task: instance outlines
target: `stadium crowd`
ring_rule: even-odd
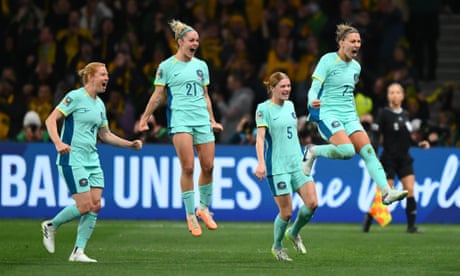
[[[211,76],[210,92],[217,120],[222,122],[225,132],[216,137],[218,143],[241,144],[254,144],[254,115],[257,104],[268,98],[263,83],[273,71],[287,72],[293,84],[292,100],[299,118],[299,132],[302,144],[322,142],[311,124],[306,121],[306,99],[313,69],[322,53],[336,50],[334,30],[339,23],[351,23],[359,29],[363,42],[359,60],[363,68],[355,99],[364,125],[372,132],[372,122],[380,108],[386,105],[386,85],[394,80],[402,84],[406,92],[405,108],[409,110],[415,132],[414,140],[426,139],[434,146],[460,146],[458,111],[452,105],[452,97],[456,87],[454,83],[443,83],[434,91],[423,91],[421,83],[436,81],[437,43],[439,36],[439,12],[459,12],[457,1],[425,0],[255,0],[93,0],[80,1],[59,0],[3,0],[1,4],[0,31],[1,36],[0,55],[0,141],[49,141],[43,122],[67,91],[82,86],[76,71],[92,60],[106,63],[110,76],[108,92],[102,95],[109,117],[110,129],[119,136],[129,139],[140,137],[147,143],[169,143],[164,108],[156,111],[148,133],[138,132],[138,120],[152,92],[152,82],[158,63],[173,54],[176,46],[173,35],[166,24],[172,19],[178,19],[191,25],[201,34],[197,56],[208,62]],[[433,117],[432,106],[437,106],[439,110]]]

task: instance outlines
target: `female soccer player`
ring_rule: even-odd
[[[354,100],[354,93],[355,85],[359,80],[361,65],[354,59],[358,54],[361,44],[360,34],[356,28],[346,24],[338,24],[336,32],[336,38],[339,48],[337,52],[327,53],[321,57],[312,76],[313,80],[308,95],[309,120],[317,123],[320,134],[330,144],[306,147],[302,164],[305,174],[309,175],[316,157],[321,156],[336,159],[351,159],[357,151],[363,159],[370,175],[382,191],[382,202],[387,205],[407,197],[408,191],[396,191],[389,186],[383,169],[370,142],[369,138],[359,120]]]
[[[101,207],[101,198],[104,186],[104,177],[96,147],[98,137],[104,142],[114,146],[134,149],[138,150],[142,148],[142,144],[140,140],[129,141],[119,137],[112,133],[108,126],[105,105],[97,94],[105,92],[109,78],[105,64],[97,62],[91,62],[78,72],[82,79],[83,87],[69,92],[52,112],[45,121],[47,129],[58,153],[57,162],[59,173],[64,179],[75,203],[64,208],[51,220],[47,220],[42,223],[43,243],[48,252],[55,253],[55,232],[63,224],[80,217],[75,245],[68,261],[83,262],[96,262],[96,260],[88,257],[84,252],[87,242],[90,238],[95,227],[97,216]],[[64,122],[60,137],[58,133],[57,122],[64,117]]]
[[[383,139],[383,150],[380,158],[387,177],[388,182],[393,188],[396,175],[401,182],[403,186],[408,192],[406,209],[407,229],[407,233],[418,233],[419,231],[415,225],[416,215],[416,202],[414,196],[414,186],[415,180],[413,164],[413,159],[410,155],[409,150],[413,144],[426,149],[430,148],[430,143],[425,140],[417,142],[412,140],[411,134],[413,129],[409,119],[409,113],[401,107],[404,99],[404,90],[400,83],[393,83],[388,86],[387,91],[388,107],[384,108],[379,114],[377,118],[377,123],[380,135]],[[368,232],[372,222],[372,216],[369,212],[365,218],[363,226],[363,231]]]
[[[204,61],[194,57],[199,45],[199,35],[193,28],[177,20],[172,20],[169,24],[174,33],[178,48],[176,54],[161,62],[157,70],[154,82],[155,88],[141,117],[139,127],[141,131],[149,130],[147,121],[157,107],[164,103],[167,96],[167,105],[168,125],[173,144],[181,164],[182,171],[180,180],[183,200],[185,207],[188,228],[193,236],[201,236],[202,232],[197,216],[201,218],[208,229],[213,230],[218,228],[209,209],[212,191],[213,180],[212,175],[215,150],[215,139],[213,131],[223,131],[222,125],[216,122],[214,116],[207,88],[210,82],[209,77],[208,66]],[[200,204],[195,213],[195,201],[193,180],[194,162],[194,148],[198,154],[201,170],[198,182],[200,197]]]
[[[286,74],[279,72],[274,72],[265,83],[271,99],[257,105],[256,114],[257,133],[256,144],[256,150],[258,161],[258,165],[255,171],[256,176],[260,181],[266,176],[269,187],[279,210],[274,222],[274,242],[272,248],[272,253],[278,261],[292,261],[283,248],[282,241],[284,236],[293,242],[295,249],[302,254],[307,254],[306,249],[299,234],[300,230],[309,222],[317,207],[318,202],[313,178],[304,174],[301,167],[302,153],[297,131],[297,119],[293,103],[288,100],[291,90],[291,83],[289,78]],[[296,191],[304,202],[299,210],[296,219],[291,228],[287,229],[293,210],[291,194]]]

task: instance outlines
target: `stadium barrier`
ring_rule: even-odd
[[[105,186],[100,217],[114,219],[147,219],[184,220],[184,213],[179,183],[180,177],[180,165],[174,149],[171,145],[145,145],[141,152],[99,144],[98,148],[105,175]],[[0,218],[44,218],[52,216],[63,207],[73,202],[67,191],[64,181],[60,178],[55,164],[56,152],[53,143],[25,143],[3,142],[0,146]],[[214,169],[214,185],[211,208],[217,221],[272,221],[277,212],[275,204],[265,181],[259,181],[253,174],[257,164],[254,146],[237,146],[217,145]],[[357,156],[350,160],[330,160],[323,158],[318,159],[313,169],[319,201],[319,206],[312,222],[328,222],[352,223],[361,222],[373,199],[375,192],[375,184],[368,174],[361,159]],[[412,148],[416,176],[415,195],[417,202],[417,223],[460,223],[460,201],[459,148],[433,148],[429,150]],[[393,216],[393,223],[405,223],[405,200],[389,206]],[[302,201],[295,195],[294,202],[297,210]],[[196,159],[195,180],[198,179],[199,169],[198,160]],[[398,180],[396,188],[401,189],[401,185]],[[198,190],[194,193],[198,200]]]

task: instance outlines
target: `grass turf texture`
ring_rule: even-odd
[[[374,225],[369,233],[362,233],[360,224],[322,224],[312,223],[304,228],[301,233],[308,251],[307,255],[298,255],[294,250],[290,241],[283,241],[289,255],[294,261],[289,263],[276,261],[270,251],[272,243],[272,223],[245,223],[221,222],[217,231],[209,231],[203,227],[203,236],[196,238],[191,236],[187,230],[185,222],[171,221],[143,221],[99,220],[86,250],[87,255],[98,260],[98,264],[71,263],[67,261],[73,246],[77,223],[76,221],[63,225],[56,234],[56,254],[50,254],[42,247],[40,220],[24,219],[2,219],[0,235],[0,275],[166,275],[452,275],[460,273],[460,225],[420,225],[423,234],[405,234],[405,225],[399,224],[390,225],[385,228]]]

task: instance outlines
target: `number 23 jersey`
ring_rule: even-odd
[[[360,63],[353,59],[348,62],[346,62],[340,58],[336,52],[332,52],[324,55],[320,60],[312,76],[315,79],[321,82],[321,87],[316,98],[321,100],[321,105],[319,110],[319,114],[315,114],[317,119],[320,120],[331,118],[340,118],[344,120],[352,120],[357,118],[356,108],[354,98],[354,92],[356,83],[358,83],[361,69]]]

